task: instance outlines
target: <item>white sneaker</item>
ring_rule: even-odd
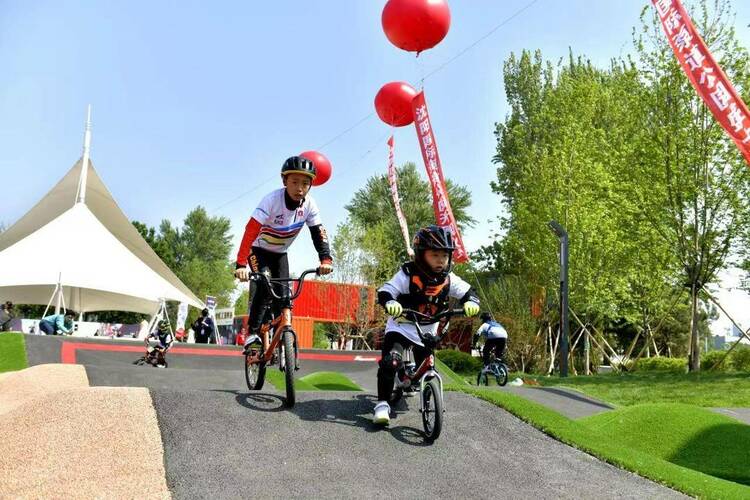
[[[376,405],[374,409],[374,413],[373,422],[378,425],[388,425],[390,422],[390,407],[387,401],[379,401]]]

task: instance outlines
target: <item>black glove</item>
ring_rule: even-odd
[[[428,334],[424,336],[423,343],[426,348],[430,350],[434,350],[434,349],[437,345],[438,341],[436,337]]]

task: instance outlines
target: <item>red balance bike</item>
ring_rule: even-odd
[[[418,392],[420,396],[420,408],[425,438],[431,442],[438,438],[442,430],[444,409],[443,398],[443,384],[442,379],[436,369],[433,351],[448,331],[450,317],[458,315],[465,315],[463,309],[448,310],[433,316],[427,315],[408,309],[404,309],[402,317],[413,323],[424,346],[428,349],[429,353],[419,367],[414,366],[411,347],[404,350],[404,362],[399,363],[398,370],[389,404],[393,405],[401,399],[405,390],[409,390],[418,385]],[[436,323],[442,319],[446,320],[436,335],[422,332],[421,325]]]

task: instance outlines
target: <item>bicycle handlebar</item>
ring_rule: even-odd
[[[282,300],[283,298],[276,293],[273,286],[270,286],[274,283],[284,283],[297,282],[297,286],[295,291],[290,298],[291,301],[295,300],[301,292],[302,288],[302,283],[307,275],[314,273],[319,275],[319,268],[305,270],[298,278],[271,278],[269,273],[250,273],[248,277],[250,281],[260,282],[264,284],[272,297],[277,300]],[[288,287],[290,285],[284,285]]]
[[[463,315],[465,314],[463,309],[450,309],[437,314],[438,315],[429,315],[410,309],[403,309],[402,316],[416,323],[420,320],[424,323],[434,323],[444,318],[449,318],[456,315]],[[411,318],[407,317],[411,316]]]
[[[401,314],[414,323],[416,327],[416,331],[418,335],[423,342],[426,340],[426,336],[422,332],[419,326],[419,318],[425,323],[435,323],[444,318],[450,319],[449,318],[456,315],[464,315],[465,313],[463,309],[450,309],[437,314],[438,315],[427,315],[411,309],[404,309]],[[433,335],[436,344],[442,340],[443,335]]]

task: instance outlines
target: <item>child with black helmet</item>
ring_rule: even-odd
[[[145,338],[145,343],[147,352],[146,356],[135,362],[135,364],[141,364],[145,362],[160,368],[167,368],[166,355],[173,343],[174,339],[167,320],[159,320],[157,324],[157,328],[153,331]],[[150,342],[154,340],[154,345]]]
[[[319,274],[328,274],[333,271],[332,260],[326,231],[323,227],[317,204],[309,194],[310,189],[317,173],[314,163],[309,159],[299,156],[294,156],[287,159],[282,166],[281,173],[284,187],[273,191],[264,197],[253,213],[246,227],[237,256],[235,276],[242,281],[247,281],[249,276],[248,266],[251,272],[269,271],[272,278],[289,278],[287,251],[304,225],[309,227],[312,239],[320,261]],[[247,352],[251,344],[260,343],[259,331],[263,321],[263,312],[266,308],[270,299],[259,287],[253,295],[249,312],[249,333],[243,349]],[[278,293],[286,298],[280,307],[292,307],[287,287],[279,287]]]
[[[376,424],[387,425],[390,421],[390,407],[388,400],[392,392],[397,369],[393,362],[402,360],[404,349],[411,346],[417,367],[432,352],[432,346],[424,346],[413,323],[397,321],[405,307],[429,315],[435,315],[447,309],[449,298],[458,299],[463,306],[466,316],[474,316],[480,312],[479,299],[471,286],[452,272],[452,253],[455,248],[450,230],[443,227],[432,225],[419,230],[413,239],[414,259],[402,265],[401,269],[385,284],[378,291],[378,301],[385,309],[388,316],[377,378],[378,390],[378,401],[375,407],[373,420]],[[435,334],[438,324],[420,325],[423,333]]]

